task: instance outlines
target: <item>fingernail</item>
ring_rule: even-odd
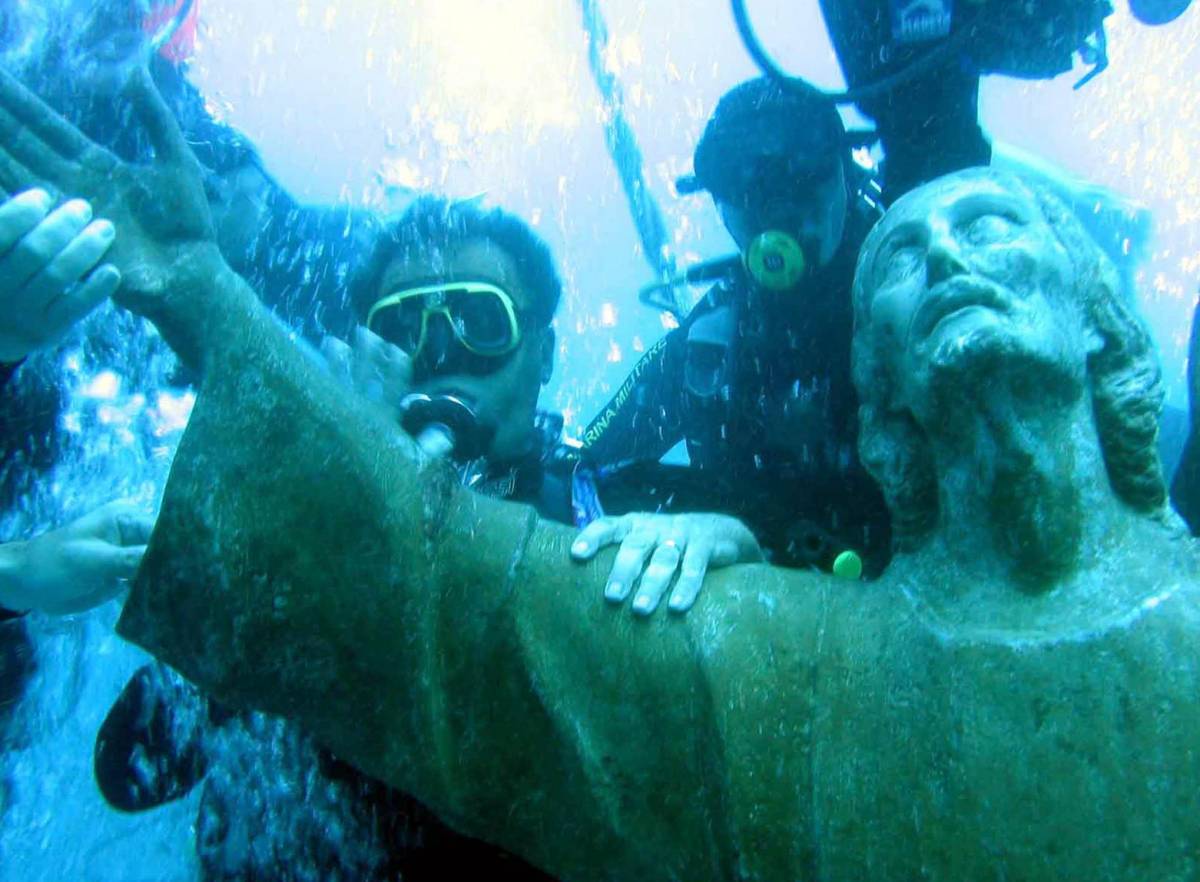
[[[646,595],[638,595],[633,602],[633,610],[638,613],[647,614],[650,612],[652,603],[651,598]]]
[[[80,199],[73,199],[64,204],[64,209],[71,214],[81,219],[85,222],[91,221],[92,215],[92,207],[87,201]]]
[[[52,196],[45,190],[40,188],[36,188],[24,194],[24,199],[43,210],[48,210],[53,201]]]
[[[588,549],[588,542],[580,540],[582,541],[577,541],[572,545],[571,550],[573,554],[584,554]]]
[[[669,598],[668,605],[670,610],[675,611],[683,611],[685,608],[685,603],[683,598],[673,595]]]
[[[610,581],[606,586],[604,594],[606,599],[611,600],[618,601],[622,599],[623,584],[617,581]]]
[[[108,220],[102,219],[95,222],[93,225],[94,232],[96,236],[103,240],[108,241],[112,240],[115,236],[115,226]]]

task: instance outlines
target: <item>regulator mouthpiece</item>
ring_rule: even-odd
[[[468,461],[485,455],[495,430],[482,423],[474,410],[460,398],[449,394],[431,395],[413,392],[400,402],[400,420],[402,428],[416,439],[422,450],[433,459],[450,453],[457,461]]]
[[[759,286],[770,291],[783,291],[795,287],[802,279],[807,268],[807,261],[802,247],[796,239],[788,234],[777,230],[769,230],[755,237],[747,248],[745,262],[748,273]]]

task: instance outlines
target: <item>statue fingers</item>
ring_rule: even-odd
[[[655,610],[671,583],[679,566],[682,554],[680,541],[669,537],[657,546],[643,574],[631,607],[635,614],[648,616]]]
[[[132,101],[140,121],[151,139],[157,156],[173,164],[189,167],[200,173],[199,163],[181,130],[173,114],[159,92],[147,68],[139,67],[127,81],[126,92]]]
[[[6,70],[0,68],[0,108],[64,159],[77,159],[96,149],[96,145],[39,98]]]
[[[48,182],[40,178],[8,152],[2,136],[0,136],[0,186],[9,192],[30,191],[30,187],[39,192],[48,192],[45,186]],[[53,202],[52,196],[45,209],[48,211]]]
[[[671,611],[681,613],[688,611],[693,605],[701,589],[714,549],[710,540],[703,539],[688,545],[683,557],[679,578],[669,599],[668,606]]]
[[[81,167],[75,160],[66,160],[33,131],[0,107],[0,140],[6,152],[33,174],[58,186],[64,191],[79,191],[78,174]]]

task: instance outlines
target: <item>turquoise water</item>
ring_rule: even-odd
[[[299,200],[395,209],[424,189],[485,198],[529,220],[554,248],[568,288],[557,322],[559,363],[543,403],[565,414],[567,431],[576,434],[671,322],[636,302],[636,290],[652,279],[603,140],[604,108],[587,68],[585,38],[576,4],[545,0],[200,0],[198,33],[189,73],[214,115],[245,132],[262,153],[265,165]],[[1161,349],[1170,403],[1185,406],[1184,358],[1200,260],[1200,173],[1193,146],[1200,142],[1200,13],[1194,9],[1170,27],[1150,30],[1131,21],[1123,5],[1108,23],[1111,69],[1076,93],[1078,72],[1037,84],[992,77],[984,83],[980,114],[990,134],[1081,180],[1110,189],[1112,196],[1090,191],[1081,204],[1142,206],[1154,219],[1155,235],[1143,242],[1130,235],[1128,268]],[[0,758],[0,880],[170,880],[194,878],[192,831],[199,793],[142,816],[121,815],[103,804],[90,775],[97,726],[130,675],[146,659],[112,635],[116,604],[64,621],[30,620],[40,668],[16,714],[11,746]],[[153,501],[159,492],[191,401],[186,391],[164,391],[175,362],[152,331],[109,306],[86,321],[80,341],[58,352],[54,366],[68,395],[62,463],[0,523],[3,539],[40,531],[121,495]],[[645,160],[645,176],[665,214],[672,251],[682,265],[725,253],[733,248],[706,196],[676,197],[670,182],[691,168],[691,151],[720,93],[755,72],[734,32],[726,4],[609,0],[601,4],[611,33],[607,68],[620,79]],[[766,2],[752,4],[759,30],[790,69],[831,89],[843,85],[814,0]],[[304,748],[263,722],[264,759],[237,768],[232,750],[223,773],[269,779],[271,768],[303,766]],[[13,6],[32,22],[63,13],[63,1],[25,2]],[[296,793],[267,791],[277,820],[296,810]],[[36,26],[20,53],[37,53]],[[277,835],[285,842],[294,832],[280,820]]]

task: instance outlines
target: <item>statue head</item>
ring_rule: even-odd
[[[1122,298],[1116,270],[1068,208],[1051,195],[1012,175],[985,169],[970,169],[933,181],[901,198],[871,233],[861,250],[854,286],[854,377],[861,401],[859,446],[863,461],[881,485],[892,511],[894,535],[902,548],[915,546],[937,521],[938,493],[932,442],[945,438],[961,417],[1013,391],[1047,413],[1089,396],[1094,424],[1110,485],[1118,498],[1138,511],[1156,511],[1165,504],[1166,493],[1155,444],[1162,395],[1160,370],[1151,337],[1132,305]]]

